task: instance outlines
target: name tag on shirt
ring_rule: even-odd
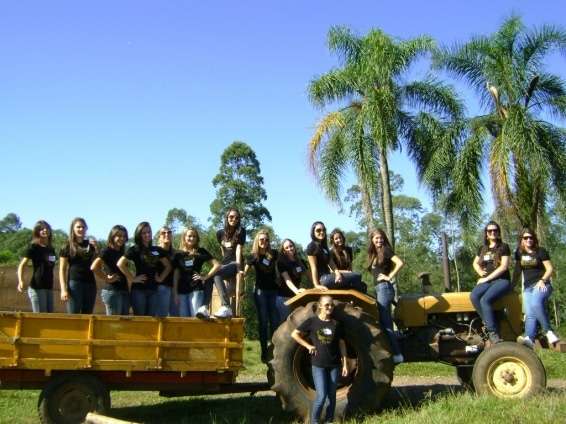
[[[194,260],[190,259],[192,260],[185,260],[185,267],[192,267],[194,262]]]
[[[489,254],[487,254],[483,256],[483,260],[485,261],[489,261],[493,260],[492,256]]]
[[[159,256],[159,252],[157,251],[151,251],[152,255],[155,256]]]
[[[297,273],[299,273],[303,271],[302,267],[298,266],[295,268],[295,269]]]
[[[56,260],[56,256],[52,255],[48,256],[48,261],[51,262],[55,262]]]
[[[232,246],[232,242],[228,241],[225,241],[224,243],[224,247],[229,248],[233,247]]]
[[[266,258],[265,257],[262,261],[262,262],[265,266],[269,266],[270,264],[270,260]]]

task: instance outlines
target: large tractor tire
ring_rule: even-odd
[[[546,387],[546,374],[543,364],[533,350],[514,342],[503,342],[493,345],[481,353],[474,364],[472,378],[477,394],[488,394],[503,398],[526,398],[541,392]]]
[[[76,374],[67,374],[58,376],[49,381],[39,396],[38,409],[41,424],[76,424],[83,423],[88,412],[106,413],[110,408],[110,397],[109,392],[99,379],[91,375],[78,373]]]
[[[339,381],[335,416],[341,419],[344,415],[360,411],[370,411],[378,409],[383,398],[390,389],[393,373],[393,366],[389,343],[384,332],[381,331],[375,319],[358,308],[346,303],[335,302],[334,316],[343,322],[351,371],[350,376]],[[291,337],[292,331],[305,320],[316,313],[317,302],[313,302],[295,310],[273,335],[273,358],[269,363],[268,373],[272,388],[276,392],[284,410],[291,412],[308,421],[310,407],[315,397],[309,354],[306,349],[296,343]]]

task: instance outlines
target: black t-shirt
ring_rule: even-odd
[[[341,365],[341,356],[339,348],[339,340],[344,338],[344,333],[343,326],[340,322],[333,319],[326,321],[321,320],[318,316],[312,316],[297,327],[298,331],[306,335],[311,342],[315,347],[317,351],[316,355],[311,356],[311,362],[314,366],[326,368],[333,368]]]
[[[277,251],[271,249],[265,254],[261,254],[256,258],[253,256],[248,257],[246,263],[249,265],[254,267],[256,275],[256,287],[265,290],[279,290],[279,285],[277,280],[276,265],[278,256]]]
[[[127,280],[125,276],[120,270],[117,265],[118,260],[123,256],[123,253],[119,251],[109,247],[102,249],[99,257],[100,257],[104,264],[104,265],[110,274],[117,274],[120,278],[116,281],[112,283],[106,283],[105,289],[109,290],[124,291],[128,291],[128,285]]]
[[[491,274],[498,266],[495,261],[497,254],[500,259],[504,256],[510,256],[510,249],[507,243],[502,243],[492,248],[486,246],[482,246],[478,249],[478,253],[477,255],[479,259],[478,263],[481,269],[485,270],[487,273],[487,275]],[[505,279],[510,280],[510,274],[508,269],[495,279]]]
[[[330,272],[329,266],[330,254],[328,249],[321,246],[319,242],[312,241],[307,245],[306,252],[307,256],[314,256],[316,260],[317,272],[319,280],[322,275],[329,274]]]
[[[230,240],[225,240],[225,231],[222,229],[217,231],[216,237],[218,241],[222,247],[223,254],[222,261],[222,265],[237,261],[236,260],[236,248],[238,244],[244,246],[246,239],[246,233],[244,228],[240,228],[240,232],[238,237],[237,237],[236,241]]]
[[[174,249],[166,250],[162,248],[163,251],[167,258],[172,264],[177,253]],[[169,287],[173,287],[173,279],[174,273],[172,270],[166,277],[161,284],[162,284]],[[160,262],[159,261],[158,268],[158,273],[161,274],[165,268],[165,266]]]
[[[196,290],[204,290],[204,284],[202,280],[193,280],[193,275],[201,272],[203,264],[213,259],[212,255],[204,248],[198,248],[196,254],[181,251],[176,253],[174,260],[174,267],[179,270],[179,277],[177,291],[180,294],[186,294]]]
[[[298,257],[297,260],[291,260],[285,255],[281,255],[277,262],[277,266],[280,276],[280,287],[278,291],[278,295],[284,297],[293,297],[295,294],[287,285],[282,275],[284,271],[287,272],[291,280],[297,288],[300,288],[302,276],[308,271],[308,269],[304,261]]]
[[[52,247],[45,247],[33,242],[25,252],[23,256],[31,260],[33,267],[33,272],[29,285],[34,289],[53,289],[53,270],[56,259],[55,252]]]
[[[69,280],[74,280],[84,282],[82,283],[96,284],[94,275],[90,268],[97,255],[95,248],[86,238],[78,247],[74,256],[70,257],[70,247],[68,242],[61,250],[60,253],[60,258],[68,258],[69,266]]]
[[[394,264],[392,259],[396,254],[388,247],[384,247],[383,254],[383,260],[381,264],[377,264],[377,259],[371,266],[371,272],[374,279],[374,283],[378,285],[378,278],[379,274],[388,275],[394,268]]]
[[[144,274],[147,278],[144,284],[137,282],[132,284],[132,290],[137,289],[157,290],[157,284],[155,277],[158,272],[159,266],[158,264],[161,262],[161,258],[167,257],[166,253],[160,248],[156,246],[152,246],[148,248],[141,248],[135,245],[127,249],[125,256],[128,259],[134,262],[136,270],[136,276]]]
[[[340,255],[335,248],[330,249],[331,255],[332,260],[337,269],[342,270],[346,270],[351,271],[352,269],[353,252],[351,246],[344,246],[343,250]]]
[[[524,283],[524,287],[528,287],[534,285],[541,279],[545,272],[545,268],[542,261],[549,261],[550,257],[546,249],[539,247],[533,252],[529,253],[518,250],[515,253],[516,266],[519,266],[522,272]]]

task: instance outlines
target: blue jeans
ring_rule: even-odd
[[[320,276],[320,283],[330,289],[344,289],[351,288],[355,289],[359,291],[364,291],[362,285],[361,274],[356,272],[343,272],[342,275],[342,280],[340,283],[336,283],[336,277],[334,273],[330,273]]]
[[[264,290],[256,287],[254,290],[254,300],[258,316],[258,325],[261,350],[262,355],[267,355],[267,345],[268,341],[279,325],[279,316],[276,306],[277,290]],[[268,332],[268,323],[270,328],[270,332]]]
[[[157,316],[163,317],[167,317],[170,313],[172,298],[172,287],[167,286],[163,284],[158,284],[157,289],[158,304],[157,311]]]
[[[535,340],[537,332],[537,323],[539,323],[544,333],[552,329],[550,323],[546,310],[546,303],[552,293],[553,289],[551,284],[546,284],[546,291],[542,292],[533,285],[524,289],[523,296],[524,307],[526,316],[525,325],[525,333],[531,340]]]
[[[53,312],[53,289],[35,289],[31,287],[28,287],[28,296],[30,300],[32,307],[32,312]]]
[[[312,365],[312,374],[316,392],[316,397],[313,403],[311,411],[311,417],[310,424],[319,424],[322,412],[326,399],[328,399],[328,406],[326,412],[326,422],[333,421],[336,404],[336,392],[339,374],[340,372],[340,367],[330,368],[323,368]]]
[[[131,303],[134,315],[156,316],[158,309],[159,300],[158,297],[157,290],[133,289],[131,292]]]
[[[506,279],[496,279],[487,283],[477,284],[472,291],[470,295],[473,305],[483,321],[487,331],[496,333],[498,332],[498,328],[492,304],[506,294],[511,291],[512,287],[510,281]]]
[[[178,294],[179,302],[179,315],[182,317],[192,317],[196,316],[197,311],[204,303],[204,290],[196,290],[189,293],[183,294]]]
[[[101,299],[105,306],[106,311],[106,315],[129,315],[130,301],[130,296],[128,291],[121,290],[117,290],[101,289]]]
[[[204,304],[208,306],[212,300],[213,283],[216,288],[220,298],[221,304],[223,306],[229,307],[230,305],[229,299],[227,294],[226,287],[224,283],[224,279],[230,279],[236,277],[238,270],[238,266],[236,262],[232,262],[222,265],[213,278],[206,280],[204,284]]]
[[[393,323],[391,307],[393,301],[395,297],[395,291],[391,282],[381,282],[376,285],[376,290],[377,304],[379,316],[379,321],[381,326],[385,331],[392,348],[393,354],[400,354],[401,352],[398,341],[393,328]]]
[[[289,307],[284,303],[290,298],[277,295],[276,300],[276,308],[278,312],[279,318],[279,323],[280,323],[284,322],[287,318],[290,312]]]
[[[67,312],[73,314],[92,314],[94,308],[96,297],[96,284],[74,280],[70,280],[68,284],[69,299],[67,303]]]

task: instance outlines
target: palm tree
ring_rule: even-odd
[[[513,16],[504,22],[498,31],[492,35],[475,37],[466,43],[443,49],[435,59],[436,65],[467,81],[475,90],[486,113],[469,119],[459,144],[455,145],[456,160],[452,166],[452,187],[448,202],[452,210],[462,211],[469,217],[480,217],[482,202],[482,171],[487,169],[491,182],[491,189],[498,216],[502,219],[509,217],[522,226],[531,225],[540,231],[549,189],[554,188],[563,199],[566,194],[566,170],[565,131],[546,121],[545,117],[566,118],[566,86],[561,78],[545,71],[543,62],[546,56],[554,50],[566,51],[566,31],[547,25],[530,30],[526,30],[519,17]]]
[[[375,196],[379,172],[381,200],[383,220],[390,240],[394,243],[394,226],[389,175],[388,154],[405,143],[411,157],[434,161],[435,157],[427,146],[431,132],[419,127],[425,123],[442,127],[462,117],[462,107],[450,88],[431,77],[424,80],[405,83],[402,79],[410,66],[420,57],[433,50],[435,44],[431,38],[424,36],[405,41],[394,40],[380,30],[372,30],[364,37],[356,36],[346,27],[331,27],[328,36],[329,49],[340,57],[341,67],[336,68],[312,80],[309,85],[309,97],[314,105],[323,108],[330,104],[343,106],[326,114],[318,124],[309,144],[309,162],[322,189],[329,199],[339,202],[342,180],[347,169],[353,169],[362,193],[362,202],[368,230],[374,226],[374,214],[371,197]],[[424,175],[428,161],[418,162],[419,174]]]

